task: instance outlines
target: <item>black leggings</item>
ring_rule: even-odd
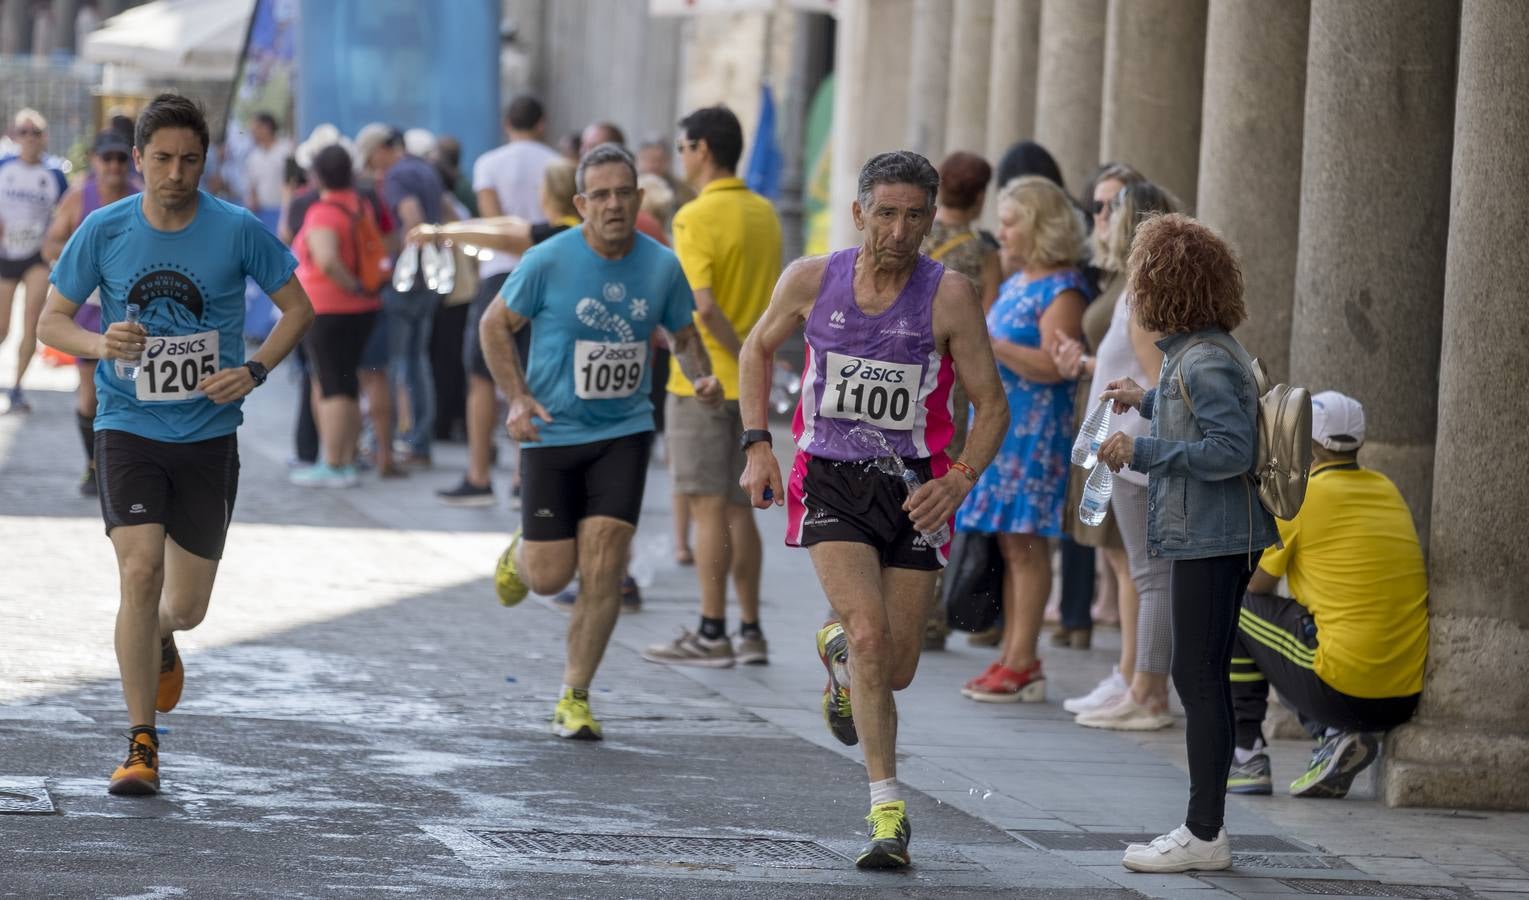
[[[1170,580],[1173,623],[1172,677],[1186,714],[1186,743],[1191,785],[1186,825],[1201,840],[1213,840],[1223,826],[1226,783],[1233,755],[1235,722],[1229,672],[1241,600],[1260,553],[1172,561]]]

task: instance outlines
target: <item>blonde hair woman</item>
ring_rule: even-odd
[[[1044,676],[1035,650],[1052,578],[1048,539],[1061,536],[1073,423],[1073,386],[1059,371],[1047,346],[1057,335],[1078,339],[1089,286],[1077,266],[1084,253],[1084,220],[1063,190],[1046,178],[1031,176],[1014,180],[999,193],[999,244],[1019,268],[1004,282],[986,320],[1010,409],[1011,425],[995,460],[982,474],[957,515],[957,528],[964,532],[995,534],[1006,565],[1004,580],[1004,630],[999,659],[962,690],[971,699],[990,702],[1041,702],[1045,697]]]

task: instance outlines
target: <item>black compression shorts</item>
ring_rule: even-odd
[[[653,432],[647,431],[583,445],[527,448],[521,451],[522,527],[526,541],[555,541],[575,538],[580,520],[601,515],[637,525],[642,505]]]

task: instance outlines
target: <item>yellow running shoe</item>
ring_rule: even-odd
[[[560,699],[557,705],[552,725],[553,732],[560,737],[578,740],[598,741],[602,739],[601,725],[593,716],[590,709],[587,690],[568,688]]]
[[[874,805],[866,819],[870,826],[870,839],[857,856],[856,866],[863,869],[907,867],[911,861],[908,845],[911,839],[911,825],[908,820],[904,801],[898,800]]]
[[[499,558],[495,572],[495,590],[500,603],[507,607],[512,607],[520,603],[530,591],[517,573],[515,555],[522,541],[522,532],[518,530],[512,536],[509,544]]]
[[[158,737],[152,730],[138,729],[130,735],[130,748],[125,762],[113,772],[108,788],[110,794],[123,796],[150,796],[159,793],[158,748]]]
[[[159,677],[156,698],[156,711],[162,713],[166,713],[174,709],[180,700],[184,685],[185,676],[183,664],[172,635],[161,639],[161,671]]]
[[[853,718],[850,689],[848,685],[847,638],[841,625],[836,622],[823,627],[817,634],[817,647],[819,656],[828,674],[828,680],[824,690],[822,702],[823,715],[832,735],[843,744],[853,746],[859,741]]]

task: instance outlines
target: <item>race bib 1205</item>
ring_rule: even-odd
[[[574,376],[575,395],[582,399],[617,399],[631,396],[640,388],[649,348],[647,342],[604,342],[579,340],[575,343]]]
[[[915,419],[915,408],[922,372],[921,365],[892,363],[829,352],[826,359],[825,376],[825,393],[819,404],[819,415],[830,418],[862,421],[887,430],[900,431],[912,430]]]
[[[190,400],[203,396],[196,388],[202,379],[218,371],[219,355],[219,334],[216,330],[189,335],[149,337],[142,358],[142,366],[136,381],[136,399],[145,402],[166,402]]]

